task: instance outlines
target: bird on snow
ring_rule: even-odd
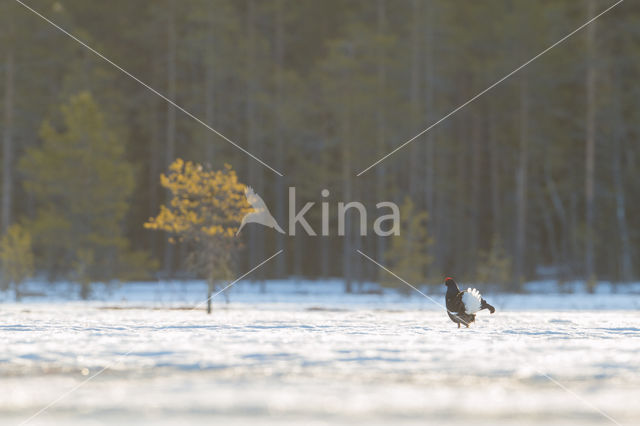
[[[469,288],[461,292],[456,282],[452,278],[448,277],[444,280],[447,287],[446,298],[446,306],[448,315],[453,322],[457,323],[459,329],[462,322],[468,329],[470,323],[474,322],[476,313],[483,309],[488,309],[492,315],[495,311],[495,308],[484,300],[477,289]]]
[[[262,198],[257,194],[254,191],[251,187],[245,187],[245,196],[248,202],[252,206],[253,211],[246,214],[242,219],[241,224],[235,236],[237,236],[246,223],[257,223],[274,229],[283,234],[285,233],[271,214]]]

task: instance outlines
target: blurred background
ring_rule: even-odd
[[[30,0],[28,4],[285,175],[280,177],[13,1],[0,4],[0,122],[2,139],[1,208],[4,272],[27,258],[23,273],[53,280],[92,281],[198,277],[187,265],[190,246],[167,243],[167,235],[142,226],[169,200],[159,177],[177,157],[218,169],[231,164],[240,181],[256,189],[285,230],[289,215],[288,186],[296,186],[297,211],[307,202],[317,203],[305,217],[319,233],[323,200],[330,204],[330,237],[287,236],[256,225],[246,226],[237,271],[244,272],[282,248],[285,253],[255,273],[253,279],[343,277],[345,291],[359,292],[366,281],[398,286],[354,251],[359,248],[412,283],[440,285],[445,274],[518,292],[525,281],[541,279],[627,282],[638,278],[640,254],[639,101],[640,4],[625,2],[384,161],[357,177],[359,172],[614,3],[600,0],[563,1],[279,0],[178,0],[89,2],[77,0]],[[346,237],[337,236],[337,201],[360,201],[368,206],[370,232],[379,201],[394,201],[402,208],[401,235],[393,237],[360,236],[357,214],[348,216]]]

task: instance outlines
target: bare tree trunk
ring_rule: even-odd
[[[324,235],[321,239],[321,276],[325,278],[329,277],[331,272],[330,264],[331,256],[330,248],[331,241],[330,237]]]
[[[585,178],[586,235],[585,254],[585,277],[591,284],[595,279],[594,256],[594,238],[595,194],[595,145],[596,131],[595,126],[596,104],[595,91],[596,87],[595,52],[595,35],[596,23],[593,23],[586,28],[588,56],[586,83],[587,100],[586,113],[586,148],[585,169],[586,173]],[[595,0],[588,0],[587,3],[589,18],[595,13]]]
[[[541,187],[537,186],[535,189],[535,199],[537,202],[538,208],[542,217],[545,230],[546,230],[547,236],[548,251],[550,259],[559,260],[560,258],[558,251],[556,229],[552,219],[552,210],[550,209],[545,201],[545,197]]]
[[[467,154],[468,126],[464,123],[457,123],[456,127],[456,131],[458,138],[458,144],[455,152],[456,162],[456,186],[452,193],[454,200],[452,203],[455,207],[454,223],[453,236],[455,243],[453,252],[455,269],[457,274],[465,274],[468,272],[466,268],[468,259],[467,240],[469,225],[467,214],[469,206],[468,201],[469,191],[467,191],[467,182],[469,182],[468,169]]]
[[[573,191],[570,195],[569,204],[569,213],[570,211],[569,220],[570,225],[569,228],[570,232],[569,239],[569,250],[571,261],[571,275],[575,275],[581,268],[583,262],[579,245],[578,236],[579,215],[578,208],[578,195]],[[573,187],[577,187],[578,182],[573,182]]]
[[[569,247],[570,232],[568,223],[566,210],[557,189],[551,170],[550,159],[547,159],[544,163],[544,171],[545,185],[551,201],[551,203],[556,215],[560,221],[560,231],[561,229],[559,255],[554,257],[556,264],[562,265],[563,269],[560,276],[563,280],[567,278],[566,274],[564,270],[569,262],[569,257],[568,253]]]
[[[215,4],[211,2],[208,7],[209,17],[209,25],[207,37],[207,45],[205,63],[205,120],[207,124],[214,126],[215,114],[215,100],[216,96],[215,87],[215,73],[216,45],[217,41],[215,32],[217,27],[216,12]],[[212,132],[208,132],[208,136],[206,139],[205,153],[206,161],[212,164],[215,154],[215,136]]]
[[[437,243],[432,246],[434,249],[434,265],[442,272],[447,274],[450,266],[447,257],[448,249],[451,237],[449,231],[450,220],[451,218],[449,213],[447,192],[443,190],[435,191],[435,212],[434,221],[437,225],[434,229],[434,238]],[[440,163],[434,164],[436,176],[444,176],[441,163],[448,164],[451,159],[451,155],[448,149],[443,148],[440,155]]]
[[[621,144],[619,138],[615,138],[615,151],[613,157],[613,177],[615,189],[616,211],[616,216],[621,247],[621,263],[620,267],[621,271],[620,275],[623,282],[628,282],[632,280],[633,273],[632,258],[632,248],[629,235],[629,230],[627,222],[625,191],[624,190],[622,164],[621,158],[622,156]]]
[[[167,95],[169,99],[176,101],[176,56],[177,52],[176,39],[175,4],[175,0],[168,0],[168,17],[167,30],[168,34],[167,41],[167,80],[168,88]],[[166,135],[165,162],[167,166],[174,160],[175,156],[176,120],[176,113],[175,108],[171,105],[167,103],[167,120]],[[165,269],[168,276],[172,274],[173,268],[174,250],[173,245],[167,242],[165,246],[165,253],[164,257]]]
[[[329,236],[321,236],[321,253],[322,257],[321,261],[323,277],[329,277],[331,273],[335,273],[335,267],[332,268],[332,261],[336,258],[332,250],[332,238]],[[323,116],[322,130],[325,149],[322,158],[324,166],[326,170],[331,170],[335,161],[335,157],[327,153],[330,139],[330,131],[331,123],[327,116]],[[325,188],[329,188],[329,184],[325,184]]]
[[[354,253],[358,250],[362,250],[362,236],[360,232],[360,228],[359,223],[356,225],[355,221],[352,221],[350,230],[353,240],[351,250],[351,259],[355,258],[354,257]],[[356,284],[356,291],[361,293],[362,287],[362,282],[363,278],[362,271],[363,261],[358,261],[353,263],[352,270],[352,275]],[[354,186],[357,194],[362,192],[358,192],[361,187],[360,183],[363,181],[361,180],[352,182],[352,186]],[[358,223],[363,219],[359,218]],[[347,200],[351,200],[350,196]]]
[[[256,110],[256,96],[258,92],[258,79],[256,71],[256,4],[254,0],[247,0],[246,28],[247,32],[247,55],[246,59],[247,73],[247,92],[246,111],[248,150],[256,156],[261,157],[261,148],[258,139],[258,120]],[[264,254],[264,230],[254,227],[249,230],[249,257],[251,264],[259,263]],[[253,159],[247,157],[249,183],[253,186],[257,193],[264,197],[263,167]],[[262,271],[258,271],[255,275],[260,284],[260,290],[264,292],[265,288]]]
[[[161,144],[159,143],[161,134],[160,123],[157,101],[157,96],[149,97],[149,124],[150,130],[149,153],[149,192],[148,217],[154,216],[157,212],[159,204],[159,177],[163,162]],[[149,232],[149,243],[153,259],[160,255],[158,248],[158,232]],[[158,70],[158,64],[154,62],[154,78],[157,74]],[[155,77],[153,80],[158,81]]]
[[[348,213],[345,218],[345,234],[343,238],[343,273],[345,281],[345,292],[352,293],[352,286],[353,274],[351,261],[352,255],[352,237],[353,229],[351,217]],[[351,176],[352,174],[350,156],[349,138],[345,136],[342,151],[342,172],[343,194],[344,200],[351,200],[351,193],[352,187]],[[343,134],[346,136],[350,134],[350,115],[348,111],[343,119]]]
[[[5,73],[6,77],[5,86],[4,119],[3,150],[2,195],[2,233],[4,233],[11,223],[13,176],[13,108],[14,86],[14,55],[13,51],[10,47],[6,55],[6,68]]]
[[[426,123],[429,125],[434,122],[436,118],[435,102],[436,74],[435,53],[436,39],[435,41],[436,5],[432,2],[424,3],[425,15],[425,77],[424,104]],[[436,172],[437,156],[438,154],[435,137],[431,131],[426,134],[425,147],[425,163],[426,171],[424,191],[425,203],[426,209],[429,215],[429,220],[427,226],[428,230],[435,239],[439,243],[438,237],[435,230],[441,226],[436,213],[436,199],[435,195],[436,179]],[[433,244],[428,250],[429,254],[433,259],[437,259],[437,255],[434,253],[437,249],[438,244]],[[435,277],[436,274],[430,270],[426,270],[427,279]]]
[[[14,85],[14,53],[12,48],[10,48],[6,55],[6,68],[5,72],[6,76],[5,89],[4,116],[3,153],[2,192],[2,233],[4,233],[11,223],[13,180],[13,111]]]
[[[285,47],[284,42],[284,13],[283,0],[276,0],[276,19],[275,26],[276,30],[275,43],[276,83],[276,121],[275,125],[276,161],[276,166],[279,170],[283,170],[285,166],[285,162],[284,121],[282,115],[282,111],[284,107],[284,51]],[[276,186],[276,207],[275,212],[277,220],[283,220],[286,215],[286,188],[285,181],[281,179]],[[279,256],[276,260],[276,273],[278,277],[284,277],[286,274],[286,256]],[[277,233],[276,238],[277,250],[284,250],[286,241],[284,234]]]
[[[420,47],[420,4],[418,0],[412,0],[412,7],[411,53],[412,52],[409,93],[410,107],[410,124],[418,123],[420,115],[420,60],[421,56]],[[409,163],[409,192],[417,208],[420,186],[420,166],[419,162],[420,156],[416,153],[422,151],[421,143],[409,148],[414,151],[414,155],[410,155]]]
[[[478,112],[472,115],[471,125],[472,129],[472,133],[470,137],[470,141],[472,145],[472,168],[471,191],[470,225],[471,227],[469,235],[469,257],[468,262],[470,270],[475,274],[476,268],[476,264],[478,249],[479,231],[478,214],[480,203],[480,169],[481,151],[480,147],[482,135],[481,136],[482,126],[481,119]]]
[[[378,99],[376,115],[377,115],[377,153],[376,157],[382,157],[386,152],[385,146],[386,130],[386,102],[384,101],[386,92],[386,53],[382,47],[378,45],[377,54],[377,81]],[[377,199],[381,200],[385,199],[386,175],[386,170],[385,163],[383,162],[376,168],[376,193]],[[386,0],[377,0],[377,32],[379,37],[382,38],[386,31]],[[378,236],[377,239],[377,257],[381,262],[385,257],[387,238]],[[377,268],[377,277],[379,281],[383,271]]]
[[[215,285],[213,281],[209,279],[208,281],[207,279],[207,314],[211,314],[212,310],[212,303],[213,291],[215,287]]]
[[[341,120],[342,152],[342,196],[345,201],[351,200],[352,196],[352,175],[353,173],[351,163],[351,105],[349,97],[342,108]],[[352,287],[353,273],[351,260],[353,255],[352,232],[353,234],[351,215],[347,214],[345,218],[345,234],[343,238],[343,273],[345,281],[345,293],[352,293]],[[350,77],[349,70],[345,70],[343,77],[343,85],[345,89],[349,87]],[[351,46],[348,46],[348,55],[351,55]]]
[[[615,109],[614,116],[616,117],[617,125],[613,126],[613,144],[612,167],[613,179],[615,191],[615,209],[619,235],[620,245],[620,277],[623,282],[630,282],[633,277],[632,248],[627,217],[626,197],[624,183],[623,155],[622,142],[626,134],[621,105],[621,91],[619,87],[620,78],[612,77],[612,83],[615,88],[614,95]]]
[[[495,122],[496,118],[494,110],[490,102],[488,130],[489,147],[490,153],[490,168],[492,215],[492,237],[498,237],[502,242],[502,209],[501,202],[500,179],[500,151],[497,142],[496,124]]]
[[[293,272],[296,278],[301,278],[304,272],[303,267],[304,258],[305,254],[305,240],[303,235],[300,233],[294,237],[293,246],[294,246],[293,261]]]
[[[433,27],[435,23],[435,5],[431,2],[425,4],[425,92],[425,115],[427,124],[434,122],[435,112],[435,89],[436,85],[435,70],[435,57],[434,53],[435,47],[435,30]],[[436,148],[433,133],[429,132],[426,135],[426,158],[425,164],[426,170],[425,193],[425,198],[426,208],[430,215],[434,213],[434,204],[435,200],[434,195],[435,181]],[[433,216],[430,217],[433,224]]]
[[[521,77],[521,100],[520,123],[520,141],[518,167],[516,174],[516,200],[517,204],[516,231],[516,238],[515,275],[517,290],[520,290],[525,278],[525,263],[527,212],[527,179],[528,157],[528,110],[529,106],[528,79],[527,74],[523,73]]]

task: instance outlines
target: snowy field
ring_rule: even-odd
[[[230,303],[218,295],[212,315],[188,309],[203,298],[202,284],[163,283],[150,288],[142,284],[101,291],[92,302],[58,300],[48,304],[34,296],[16,304],[6,294],[0,306],[0,425],[18,425],[62,395],[69,394],[27,423],[32,425],[171,424],[368,424],[507,425],[547,424],[552,425],[640,424],[640,297],[632,290],[615,294],[602,289],[595,295],[576,294],[485,295],[498,310],[493,316],[483,311],[470,329],[457,329],[438,305],[424,298],[393,293],[345,296],[327,286],[282,284],[276,294],[272,285],[262,294],[255,285],[240,285],[229,295]],[[433,294],[436,300],[442,302],[443,294]]]

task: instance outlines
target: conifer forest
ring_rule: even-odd
[[[162,183],[175,161],[190,162],[211,171],[232,170],[238,181],[257,192],[286,232],[248,224],[230,249],[229,262],[219,262],[226,278],[251,268],[280,249],[284,254],[255,273],[255,279],[342,277],[347,291],[357,292],[362,281],[395,284],[375,265],[356,254],[359,249],[417,283],[441,285],[443,276],[453,274],[468,281],[492,283],[517,292],[523,283],[537,278],[630,281],[640,275],[640,88],[640,5],[628,0],[586,26],[582,25],[614,4],[609,1],[445,0],[175,0],[90,2],[83,0],[32,0],[24,3],[5,0],[0,5],[0,45],[1,221],[4,259],[15,255],[27,263],[7,272],[78,282],[201,277],[202,269],[189,267],[198,246],[147,225],[171,202],[171,191]],[[377,203],[390,200],[400,206],[399,235],[381,237],[372,233]],[[344,235],[338,235],[338,202],[359,201],[368,208],[364,236],[355,210],[346,214]],[[293,237],[285,225],[309,201],[315,204],[303,215],[316,236],[300,227]],[[380,162],[372,164],[418,135],[415,139]],[[328,220],[328,235],[320,235],[323,221]],[[290,186],[295,188],[295,206],[290,205]]]

